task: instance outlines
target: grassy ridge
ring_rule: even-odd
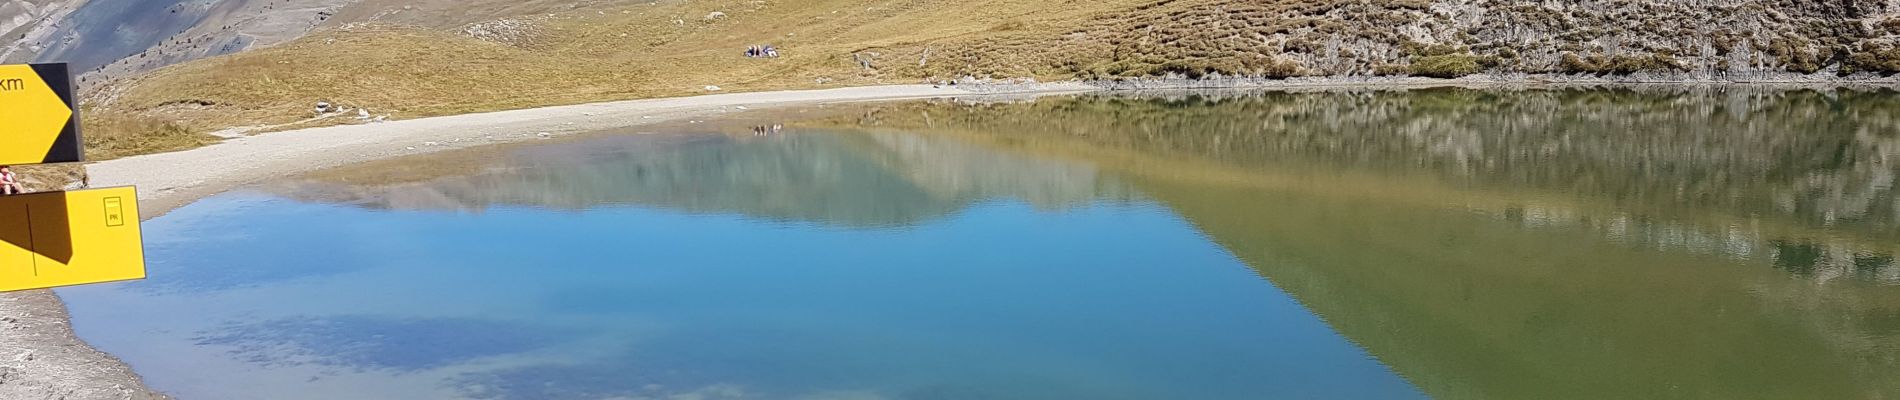
[[[1354,75],[1409,75],[1448,78],[1483,72],[1585,74],[1689,73],[1711,76],[1738,73],[1890,73],[1899,71],[1896,10],[1884,3],[1861,0],[1823,3],[1759,0],[1714,5],[1656,0],[1582,0],[1558,3],[1508,0],[1375,1],[1353,0],[1119,0],[1032,2],[993,0],[820,0],[810,1],[660,1],[652,4],[588,3],[566,11],[503,20],[502,34],[476,34],[448,16],[417,25],[339,23],[310,36],[274,47],[178,65],[101,90],[100,110],[163,118],[195,130],[285,123],[308,117],[311,104],[321,99],[400,118],[647,97],[704,93],[709,84],[736,91],[915,82],[971,76],[1102,79],[1163,75],[1280,77]],[[767,60],[740,57],[744,45],[779,44],[785,57]],[[345,14],[369,19],[378,14],[362,5]],[[487,14],[461,24],[497,23]]]
[[[982,30],[1039,6],[1028,4],[981,8],[984,12],[960,12],[953,2],[892,2],[831,0],[782,5],[744,1],[671,3],[569,13],[522,19],[533,29],[512,40],[486,40],[457,32],[395,25],[355,25],[318,33],[286,45],[174,66],[125,84],[128,89],[112,101],[112,108],[175,117],[199,128],[291,121],[308,116],[310,105],[321,99],[403,118],[619,99],[704,93],[704,86],[715,85],[727,90],[758,90],[889,82],[882,73],[852,64],[851,55],[871,46],[895,46]],[[781,59],[746,59],[740,54],[746,44],[774,43],[784,48]],[[933,24],[928,21],[962,21],[954,24]],[[724,17],[707,18],[715,11]]]

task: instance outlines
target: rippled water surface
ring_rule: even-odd
[[[150,280],[63,289],[81,337],[128,362],[156,388],[186,399],[314,398],[1081,399],[1431,398],[1900,398],[1900,205],[1893,186],[1900,158],[1900,94],[1881,92],[1706,89],[1159,94],[1052,98],[1012,102],[922,102],[830,107],[783,120],[786,130],[690,127],[659,134],[604,134],[525,145],[475,149],[329,171],[209,198],[146,223]]]

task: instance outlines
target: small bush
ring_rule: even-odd
[[[1685,69],[1673,57],[1663,54],[1653,54],[1647,57],[1635,56],[1620,56],[1612,58],[1608,69],[1610,73],[1626,75],[1642,71],[1676,71]]]
[[[1627,75],[1645,71],[1676,71],[1687,70],[1675,58],[1658,52],[1647,56],[1624,56],[1608,57],[1599,55],[1579,56],[1574,53],[1564,53],[1559,62],[1559,69],[1564,73]]]
[[[1768,44],[1767,52],[1775,57],[1789,71],[1803,73],[1814,73],[1823,67],[1823,58],[1818,53],[1807,51],[1811,44],[1805,40],[1780,38],[1772,41]]]
[[[1884,75],[1890,75],[1900,71],[1900,47],[1892,46],[1878,46],[1871,44],[1863,44],[1858,51],[1852,53],[1844,64],[1843,72],[1847,73],[1858,72],[1869,72]]]
[[[1420,57],[1410,67],[1412,75],[1439,78],[1455,78],[1478,73],[1480,69],[1480,60],[1478,56],[1467,54],[1457,54]]]
[[[1467,49],[1456,46],[1444,44],[1427,44],[1411,41],[1406,41],[1400,45],[1400,50],[1407,54],[1421,57],[1444,56],[1466,52]]]
[[[1373,71],[1375,75],[1384,76],[1405,76],[1413,74],[1410,66],[1397,64],[1381,64],[1373,67]]]
[[[1888,34],[1900,34],[1900,18],[1886,18],[1877,23],[1876,26]]]

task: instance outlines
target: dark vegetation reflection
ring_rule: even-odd
[[[1146,96],[1094,96],[1021,102],[938,102],[875,106],[830,124],[873,131],[925,132],[1049,158],[1087,161],[1174,210],[1426,392],[1438,398],[1892,398],[1900,395],[1900,266],[1893,262],[1900,239],[1900,200],[1893,183],[1900,166],[1900,95],[1890,91],[1679,88],[1675,89],[1486,91],[1455,89],[1289,93],[1163,93]]]
[[[1890,262],[1900,237],[1900,197],[1894,182],[1900,171],[1900,92],[1732,88],[1502,91],[1455,89],[1305,93],[1179,93],[1137,97],[1106,96],[1021,103],[935,104],[882,107],[854,122],[883,127],[954,129],[1017,146],[1027,139],[1047,148],[1070,142],[1119,151],[1208,162],[1231,167],[1326,179],[1315,172],[1433,182],[1435,191],[1405,195],[1417,200],[1476,207],[1472,199],[1492,197],[1499,206],[1481,212],[1529,225],[1560,224],[1591,230],[1629,245],[1725,254],[1738,259],[1777,259],[1775,267],[1824,279],[1845,278],[1900,284],[1900,270]],[[1562,199],[1565,209],[1550,209],[1553,199]]]

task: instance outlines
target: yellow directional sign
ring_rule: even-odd
[[[146,277],[142,241],[135,189],[130,187],[0,196],[0,292],[136,279]]]
[[[83,160],[79,129],[78,109],[70,76],[66,64],[33,64],[29,65],[0,65],[0,165],[12,165],[75,162]]]

